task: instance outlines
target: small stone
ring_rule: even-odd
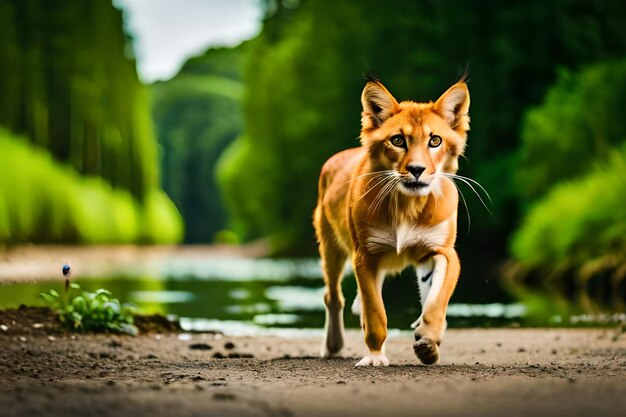
[[[32,326],[33,328],[38,329],[45,327],[43,323],[33,323]]]
[[[53,336],[49,335],[48,337],[47,335],[47,339],[51,342],[55,341],[57,339]]]
[[[231,350],[235,348],[235,347],[234,343],[230,342],[226,342],[224,345],[224,348],[228,350]]]
[[[22,336],[20,336],[19,339],[19,341],[24,342],[28,341],[27,340],[26,337]]]
[[[0,330],[5,331],[5,332],[8,331],[9,327],[4,324],[0,325]]]
[[[189,348],[193,350],[211,350],[212,348],[212,346],[206,343],[197,343],[189,345]]]

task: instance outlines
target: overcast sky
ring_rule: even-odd
[[[261,21],[261,7],[258,0],[114,0],[115,4],[125,10],[125,23],[127,30],[133,34],[135,41],[134,47],[136,54],[139,77],[146,83],[173,77],[188,57],[200,54],[210,46],[233,46],[256,35],[260,29]]]

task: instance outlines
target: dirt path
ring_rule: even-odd
[[[412,354],[410,335],[392,338],[387,345],[392,364],[389,368],[354,369],[353,365],[363,351],[360,333],[349,331],[345,358],[323,361],[315,357],[320,342],[316,339],[282,339],[274,337],[237,338],[206,334],[127,337],[109,336],[22,336],[0,331],[0,415],[5,416],[201,416],[317,416],[473,415],[480,416],[626,416],[626,335],[617,336],[612,330],[552,330],[509,329],[505,330],[449,330],[442,349],[443,358],[439,365],[428,367],[418,365]]]

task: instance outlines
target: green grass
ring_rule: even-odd
[[[137,335],[139,330],[133,323],[137,309],[133,305],[120,303],[117,298],[113,298],[110,291],[103,289],[99,289],[93,292],[86,291],[71,297],[71,291],[81,289],[77,283],[70,284],[66,293],[62,295],[53,289],[46,293],[41,293],[40,296],[58,313],[59,317],[64,324],[74,330],[85,331],[107,331]]]

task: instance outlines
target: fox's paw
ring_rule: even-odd
[[[356,367],[379,366],[389,366],[389,360],[386,355],[382,354],[374,354],[363,357],[355,366]]]
[[[422,363],[426,365],[430,365],[434,364],[438,361],[440,356],[439,352],[439,348],[437,344],[430,339],[426,338],[421,338],[415,342],[413,346],[415,354]]]

